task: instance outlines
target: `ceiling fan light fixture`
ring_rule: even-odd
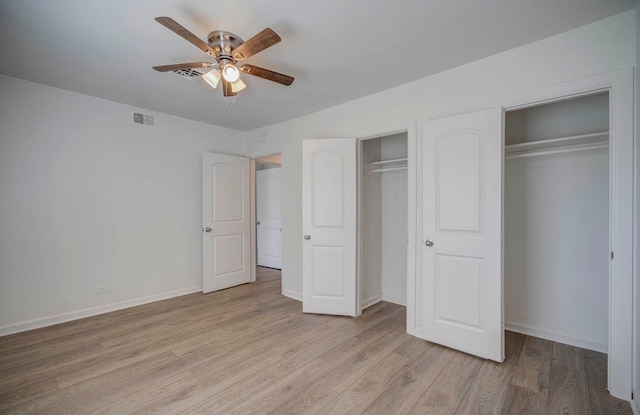
[[[224,65],[222,69],[222,77],[228,82],[233,83],[239,80],[240,73],[239,72],[238,68],[234,66],[235,65],[229,63],[229,64]]]
[[[180,71],[209,68],[208,72],[193,71],[195,76],[204,78],[209,85],[215,89],[222,79],[222,88],[224,97],[235,96],[237,92],[246,88],[246,84],[240,79],[240,71],[261,78],[287,86],[292,84],[294,78],[280,73],[248,64],[243,65],[237,61],[242,61],[280,42],[281,38],[270,28],[266,28],[245,42],[233,33],[222,30],[215,30],[209,33],[207,43],[174,20],[169,17],[156,17],[156,21],[215,59],[215,63],[207,62],[191,62],[168,65],[155,66],[152,68],[159,72]]]
[[[246,84],[240,79],[239,79],[235,82],[231,83],[231,89],[233,93],[236,93],[246,88]]]
[[[203,75],[202,76],[202,77],[209,85],[215,89],[216,89],[219,81],[220,81],[221,77],[219,70],[215,68]]]

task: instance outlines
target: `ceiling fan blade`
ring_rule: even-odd
[[[294,80],[294,78],[290,76],[276,72],[249,64],[244,64],[240,69],[245,73],[275,82],[279,83],[283,85],[288,86],[292,84]]]
[[[206,43],[199,38],[174,20],[168,17],[156,17],[155,20],[172,31],[185,39],[206,53],[211,56],[216,56],[215,50]]]
[[[167,65],[157,66],[152,67],[157,71],[162,72],[176,71],[183,69],[207,68],[208,68],[214,65],[209,62],[192,62],[190,63],[184,63]]]
[[[223,90],[223,95],[226,97],[232,96],[236,96],[238,94],[234,92],[233,93],[231,83],[225,80],[226,79],[221,79]]]
[[[233,59],[240,60],[246,59],[275,44],[281,41],[281,39],[271,28],[267,28],[262,31],[239,46],[233,51]]]

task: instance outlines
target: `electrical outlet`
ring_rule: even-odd
[[[95,291],[97,294],[104,293],[108,291],[108,286],[106,285],[99,285],[101,286],[96,286]]]

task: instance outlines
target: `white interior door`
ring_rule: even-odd
[[[250,234],[251,230],[250,191],[250,160],[246,158],[213,153],[203,153],[203,292],[210,292],[250,282],[251,268]]]
[[[320,140],[307,140],[303,142],[303,252],[303,312],[356,316],[356,143],[355,139],[322,139]]]
[[[497,361],[504,360],[502,320],[502,250],[501,243],[502,177],[502,109],[491,109],[483,111],[427,121],[423,126],[423,148],[422,207],[423,211],[422,258],[424,298],[424,320],[423,333],[424,339],[481,357]]]
[[[257,202],[256,206],[257,252],[257,265],[280,269],[281,267],[281,167],[262,170],[256,171],[256,196]]]

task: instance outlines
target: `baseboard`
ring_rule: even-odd
[[[300,293],[287,290],[283,290],[282,293],[284,296],[301,302],[303,301],[302,294]]]
[[[412,326],[414,327],[407,326],[407,333],[411,335],[416,337],[423,338],[423,336],[422,327]]]
[[[406,300],[404,299],[399,298],[382,294],[382,300],[388,302],[404,306],[406,306]]]
[[[188,288],[156,294],[104,305],[60,314],[43,318],[34,319],[1,327],[0,328],[0,337],[26,331],[54,325],[97,315],[132,307],[145,304],[202,291],[202,286],[196,286]]]
[[[381,301],[382,301],[382,297],[380,295],[376,295],[376,296],[370,298],[362,301],[361,307],[362,309],[363,310],[374,305],[375,304]]]
[[[608,349],[607,344],[598,343],[563,335],[558,333],[538,329],[514,323],[505,322],[505,329],[511,331],[556,342],[578,347],[603,353],[607,353]]]

